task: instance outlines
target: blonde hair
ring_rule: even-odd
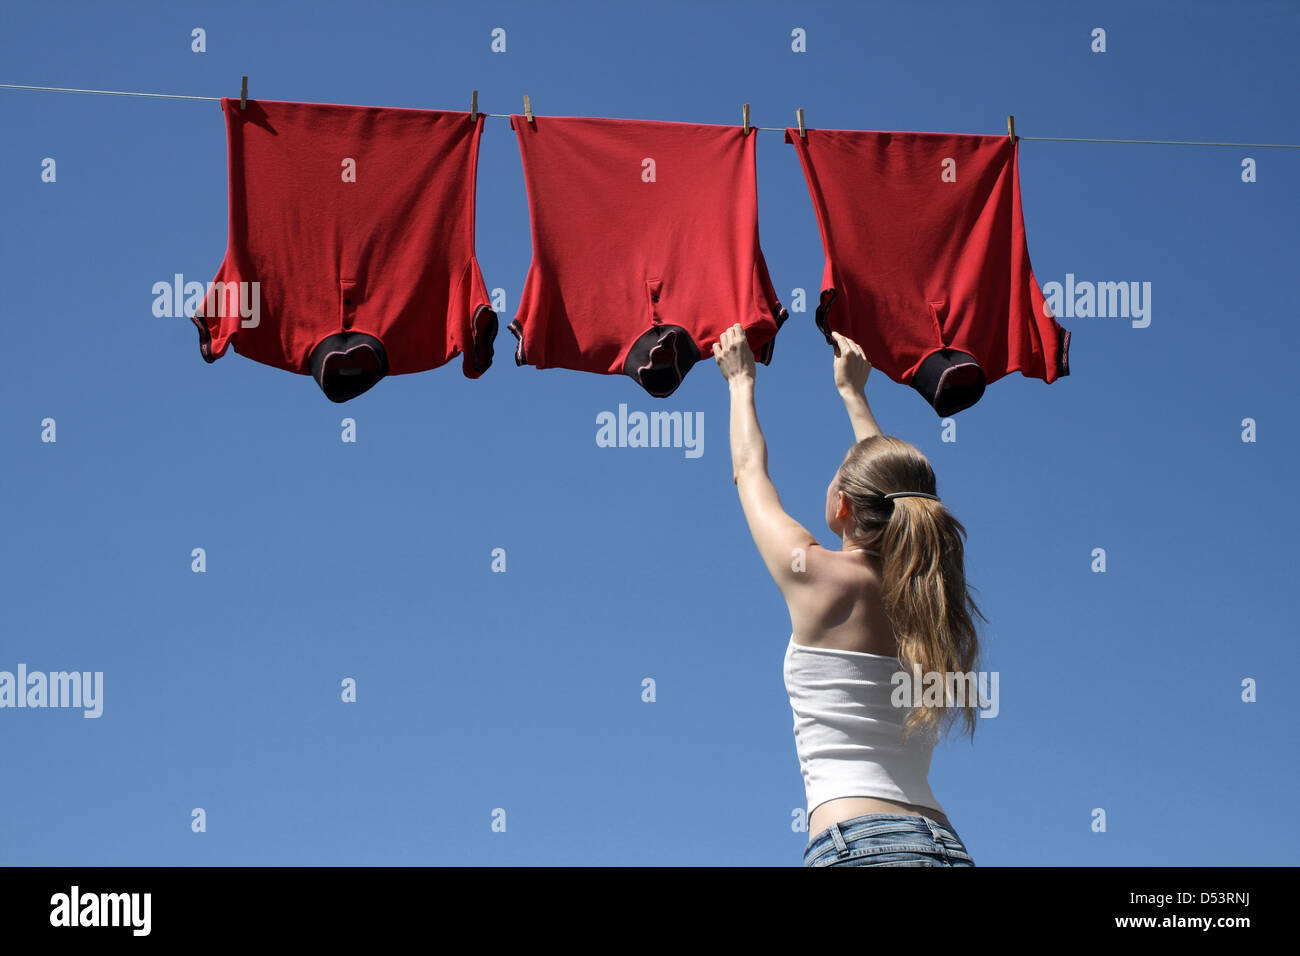
[[[986,620],[969,593],[964,570],[965,527],[939,501],[921,497],[883,498],[887,493],[908,491],[936,494],[936,479],[928,460],[914,445],[894,437],[881,435],[865,439],[852,446],[837,475],[837,487],[849,500],[859,541],[881,553],[883,565],[883,594],[885,609],[898,643],[900,663],[914,673],[944,675],[945,705],[913,707],[905,722],[906,733],[919,726],[936,731],[948,729],[958,717],[949,676],[976,671],[980,650],[974,619]],[[978,700],[967,700],[960,710],[973,740]]]

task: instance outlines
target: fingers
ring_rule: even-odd
[[[737,323],[722,332],[712,347],[714,356],[724,377],[730,381],[738,376],[754,374],[754,359],[743,326]]]
[[[831,333],[836,356],[839,357],[845,354],[852,354],[861,358],[866,362],[866,356],[861,346],[855,341],[837,332],[833,331]]]
[[[736,347],[742,342],[747,343],[747,339],[742,325],[738,323],[722,332],[717,343],[715,343],[715,355],[721,350],[728,350]]]
[[[719,337],[718,341],[714,343],[712,348],[715,359],[721,361],[726,354],[737,350],[743,345],[747,345],[747,341],[742,324],[738,323],[724,330]]]

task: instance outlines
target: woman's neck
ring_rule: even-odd
[[[846,552],[859,551],[868,551],[872,553],[879,553],[877,549],[864,542],[850,539],[842,539],[842,551]]]

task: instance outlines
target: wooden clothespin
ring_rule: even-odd
[[[248,78],[245,74],[241,80],[241,97],[240,110],[246,110],[247,94]]]
[[[743,120],[743,135],[748,136],[750,129],[750,104],[743,104],[742,112]]]
[[[804,116],[804,110],[801,108],[796,109],[798,126],[800,137],[806,141],[807,140]]]
[[[478,91],[474,89],[472,96],[472,101],[470,115],[471,123],[477,123],[478,111],[477,105],[478,99]]]
[[[1007,119],[1008,133],[1010,140],[1013,145],[1016,143],[1017,139],[1014,126],[1014,115],[1009,115]]]
[[[530,100],[528,95],[526,94],[523,95],[524,103],[525,116],[528,123],[535,125],[534,117],[531,108]]]

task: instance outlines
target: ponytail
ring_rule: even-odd
[[[876,436],[855,444],[839,471],[839,487],[851,502],[859,536],[872,543],[882,555],[884,606],[899,646],[899,661],[910,673],[916,696],[922,692],[917,682],[935,673],[943,680],[943,706],[914,706],[905,721],[905,733],[921,727],[936,733],[951,726],[958,717],[952,679],[975,671],[980,649],[974,619],[986,620],[971,596],[964,576],[964,526],[937,500],[917,494],[888,498],[884,495],[905,491],[934,495],[936,486],[932,469],[922,453],[909,443],[889,436]],[[966,695],[960,715],[973,739],[979,699]]]

